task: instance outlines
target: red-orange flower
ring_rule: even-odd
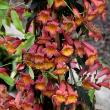
[[[97,49],[93,46],[85,41],[82,41],[82,44],[85,52],[88,57],[92,55],[97,55]]]
[[[85,18],[86,16],[85,20],[90,21],[94,20],[97,16],[97,10],[92,7],[90,3],[86,0],[83,0],[85,7],[86,12],[87,11]]]
[[[89,66],[89,68],[88,72],[92,73],[97,70],[98,70],[98,68],[102,67],[102,64],[99,63],[99,61],[97,61],[93,64],[95,65]]]
[[[54,74],[59,75],[64,75],[69,69],[67,65],[63,64],[58,64],[57,67],[53,72]]]
[[[6,41],[2,38],[0,38],[0,45],[4,44],[5,42]]]
[[[51,97],[54,93],[55,91],[53,86],[51,82],[49,81],[46,87],[43,91],[43,95],[48,96],[46,97]]]
[[[22,104],[22,108],[21,106],[22,110],[33,110],[33,106],[30,104],[25,102],[23,103]]]
[[[58,54],[57,48],[57,44],[56,43],[52,43],[48,42],[50,43],[46,43],[46,49],[45,47],[43,52],[48,56],[46,57],[52,58],[52,56],[58,56],[59,52]]]
[[[75,22],[78,27],[83,21],[83,18],[77,8],[73,8],[73,12],[75,16]]]
[[[97,10],[92,9],[92,7],[90,7],[86,16],[85,20],[90,21],[94,20],[97,16]]]
[[[74,41],[71,33],[63,33],[65,41],[70,45],[73,45],[74,43]]]
[[[75,92],[69,84],[65,85],[67,86],[67,92],[68,94],[66,99],[65,104],[68,104],[77,103],[78,96],[77,92]]]
[[[67,62],[68,58],[62,55],[61,55],[57,57],[55,57],[55,64],[62,63],[64,62],[65,64]]]
[[[40,44],[45,44],[49,42],[51,38],[50,38],[46,32],[42,34],[43,35],[39,37],[37,43]]]
[[[101,87],[97,84],[96,84],[93,82],[87,79],[85,79],[85,81],[84,79],[82,83],[84,88],[88,90],[93,89],[93,88],[99,90],[100,88]]]
[[[64,44],[62,51],[61,49],[61,54],[68,57],[72,55],[74,51],[73,47],[67,44]]]
[[[0,85],[0,103],[3,103],[5,102],[8,96],[8,94],[7,87],[5,85],[1,84]],[[4,102],[2,102],[2,101],[3,101]]]
[[[100,1],[98,0],[99,1],[95,0],[90,0],[93,2],[97,9],[99,14],[102,14],[105,10],[106,6],[105,1],[101,0]]]
[[[5,42],[5,46],[9,54],[14,54],[16,50],[16,49],[11,42],[7,42],[6,44]]]
[[[46,27],[45,25],[45,30],[51,34],[52,35],[56,35],[57,31],[58,33],[60,29],[59,26],[59,24],[57,22],[53,21],[50,22],[48,22]],[[51,36],[54,37],[56,36]]]
[[[96,77],[97,78],[99,78],[103,76],[103,75],[107,75],[110,74],[110,72],[109,68],[106,67],[104,68],[99,72],[98,73]]]
[[[110,80],[109,82],[110,78],[109,80],[98,83],[99,86],[102,86],[107,88],[110,89]]]
[[[89,56],[85,63],[86,63],[86,65],[90,66],[94,64],[97,59],[97,55],[92,55],[90,56]]]
[[[66,33],[70,33],[73,32],[76,28],[74,21],[68,21],[70,20],[66,21],[63,21],[63,24],[61,25],[62,31],[63,29]]]
[[[37,63],[35,64],[39,63],[43,63],[44,61],[44,56],[36,54],[35,53],[34,59],[34,63]]]
[[[84,88],[88,90],[89,89],[93,89],[93,87],[91,85],[87,80],[83,80],[82,84]]]
[[[57,89],[55,95],[53,95],[53,100],[54,100],[56,105],[59,105],[66,101],[67,91],[66,90],[66,86],[64,82],[61,82],[61,83],[58,90]]]
[[[97,33],[95,32],[89,31],[89,34],[88,35],[94,39],[96,41],[97,41],[103,38],[102,34],[101,33]]]
[[[38,69],[42,70],[44,67],[43,63],[38,63],[33,66],[37,69]]]
[[[64,1],[65,0],[55,0],[55,4],[54,4],[56,8],[59,8],[61,6],[65,6],[66,5]]]
[[[34,44],[33,44],[29,50],[29,53],[34,54],[37,52],[38,45]]]
[[[49,11],[44,10],[42,11],[38,14],[37,20],[38,20],[45,24],[45,22],[46,24],[49,19],[50,21],[50,15]]]
[[[16,85],[17,89],[21,91],[24,91],[22,90],[29,88],[32,84],[33,86],[34,82],[31,78],[29,74],[25,73],[26,74],[21,74],[21,76],[19,80],[17,80]]]
[[[80,47],[81,48],[76,49],[76,54],[81,57],[83,57],[84,53],[85,55],[84,48]]]
[[[38,76],[38,79],[36,81],[35,88],[38,90],[43,91],[45,89],[46,85],[46,81],[44,77],[42,76]]]
[[[55,65],[52,60],[45,59],[45,61],[43,65],[44,65],[43,69],[46,70],[48,70],[54,67]]]

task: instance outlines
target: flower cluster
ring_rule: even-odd
[[[16,89],[15,90],[14,96],[9,94],[7,88],[4,83],[0,84],[0,110],[9,110],[7,109],[14,110],[54,110],[52,109],[58,110],[64,105],[65,110],[69,104],[68,110],[74,110],[81,101],[82,99],[78,91],[78,87],[82,87],[88,91],[92,89],[99,90],[102,86],[110,88],[110,72],[109,68],[103,66],[100,62],[98,58],[98,54],[97,49],[93,46],[85,39],[81,36],[88,36],[96,41],[100,40],[102,37],[102,33],[101,29],[97,27],[91,22],[98,17],[100,17],[105,21],[106,8],[106,4],[105,0],[84,0],[80,3],[76,1],[73,2],[68,0],[49,0],[53,3],[45,3],[46,7],[45,9],[45,5],[42,9],[42,5],[45,2],[41,0],[42,1],[36,1],[37,6],[34,10],[31,6],[29,10],[30,12],[34,12],[34,16],[28,20],[33,19],[31,24],[30,21],[26,29],[29,35],[33,35],[29,38],[23,39],[19,39],[14,37],[6,36],[0,39],[0,45],[6,50],[8,55],[13,56],[14,54],[19,56],[14,60],[15,64],[13,68],[10,73],[10,66],[5,66],[4,68],[0,68],[0,75],[7,77],[11,76],[12,80],[14,80],[15,84],[12,89]],[[26,46],[30,41],[28,40],[35,36],[35,41],[30,45]],[[17,12],[23,14],[25,11],[24,7],[23,9],[17,8]],[[73,70],[75,71],[78,77],[78,81],[75,79]],[[33,0],[32,7],[35,1]],[[14,77],[12,72],[15,72]],[[72,81],[68,78],[71,77]],[[79,8],[82,7],[82,10]],[[17,60],[20,59],[20,62]]]

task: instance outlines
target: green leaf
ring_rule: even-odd
[[[9,9],[9,3],[5,0],[0,0],[0,9]]]
[[[0,19],[2,19],[6,17],[6,11],[8,10],[3,10],[5,9],[1,10],[0,11]]]
[[[34,36],[30,36],[29,40],[28,38],[25,42],[23,42],[19,45],[15,54],[19,56],[16,60],[16,61],[20,61],[22,58],[22,50],[25,49],[27,50],[34,44],[35,38]]]
[[[6,25],[9,26],[10,26],[11,22],[11,19],[7,17],[6,16],[5,21]]]
[[[12,10],[11,13],[11,17],[13,22],[15,26],[19,31],[23,32],[23,28],[22,23],[20,20],[18,15],[16,11]]]
[[[78,94],[81,99],[80,100],[86,104],[90,109],[90,110],[94,110],[92,109],[93,105],[92,107],[92,101],[91,103],[90,98],[88,94],[88,91],[83,88],[84,87],[78,86],[77,85],[77,90]]]
[[[2,19],[0,19],[0,30],[2,26]]]
[[[34,36],[30,36],[30,38],[26,40],[24,44],[24,48],[27,50],[34,44],[35,38]]]
[[[31,13],[27,11],[22,15],[27,18],[32,16],[32,13]]]
[[[88,94],[90,98],[90,100],[93,104],[95,92],[95,89],[90,89],[92,90],[89,90]]]
[[[52,4],[53,6],[54,0],[48,0],[48,4],[51,9]]]
[[[17,73],[16,66],[16,62],[15,59],[12,63],[12,71],[10,76],[13,80],[14,78],[15,77]]]
[[[29,65],[29,73],[32,79],[34,79],[34,74],[33,70]]]
[[[10,77],[6,75],[5,75],[2,73],[0,73],[0,79],[4,80],[6,84],[7,83],[9,86],[13,86],[14,84],[14,80]]]

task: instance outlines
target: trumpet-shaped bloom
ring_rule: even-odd
[[[54,68],[55,64],[54,65],[53,61],[50,60],[50,62],[47,58],[47,60],[45,60],[44,64],[42,65],[44,65],[43,69],[46,70],[50,70],[48,69]]]
[[[46,48],[44,48],[44,53],[48,56],[46,57],[52,58],[52,56],[58,56],[59,52],[58,54],[57,48],[57,44],[55,43],[47,43],[46,46]]]
[[[65,2],[63,1],[65,0],[56,0],[54,1],[54,5],[57,9],[58,8],[61,6],[66,6]]]
[[[76,26],[82,25],[80,24],[83,22],[83,18],[77,8],[73,8],[73,12],[75,16],[75,20]]]
[[[38,51],[37,50],[38,46],[35,44],[34,43],[30,49],[29,48],[29,53],[34,54]]]
[[[88,57],[92,55],[97,55],[97,49],[90,44],[85,41],[83,41],[82,44],[84,48],[84,50],[86,54]]]
[[[90,66],[94,64],[97,59],[97,55],[92,55],[90,56],[89,56],[85,63],[86,63],[86,65]]]
[[[81,48],[76,49],[76,54],[81,57],[83,57],[83,56],[85,53],[84,48],[80,47]]]
[[[110,89],[110,81],[104,81],[97,84],[100,86],[102,86],[107,88]]]
[[[46,85],[46,79],[42,76],[38,76],[38,79],[36,81],[35,88],[38,90],[43,91],[45,89]]]
[[[6,47],[9,54],[14,54],[16,50],[16,49],[11,42],[7,42],[6,44],[5,42],[5,47]]]
[[[43,90],[43,95],[48,96],[46,97],[51,97],[55,92],[55,90],[52,83],[49,81],[47,84],[46,88]]]
[[[101,14],[105,11],[106,5],[105,6],[105,1],[101,0],[96,1],[98,0],[90,0],[93,2],[97,9],[99,14]]]
[[[67,65],[63,64],[58,64],[57,67],[53,72],[54,74],[59,75],[64,75],[69,69]]]
[[[66,99],[65,104],[70,104],[75,103],[73,104],[77,103],[77,100],[78,96],[77,91],[76,93],[68,83],[67,85],[67,92],[68,94]]]
[[[41,63],[44,62],[44,56],[41,55],[37,55],[37,53],[34,57],[34,61],[37,65],[37,63]]]
[[[73,45],[74,43],[71,33],[63,33],[65,40],[69,45]]]
[[[61,83],[58,90],[56,90],[55,95],[52,96],[54,97],[52,97],[55,102],[56,105],[59,105],[66,101],[67,91],[66,90],[66,86],[64,82],[61,82]]]
[[[45,25],[45,30],[51,34],[51,35],[56,35],[56,33],[60,31],[59,24],[57,22],[53,21],[50,22],[48,22],[46,27]],[[53,37],[55,36],[51,36]]]
[[[44,45],[50,41],[51,39],[45,31],[44,33],[43,31],[42,36],[39,37],[37,43],[40,44],[44,44]]]
[[[63,21],[63,24],[61,26],[62,30],[64,30],[64,32],[69,33],[73,32],[76,28],[74,21]]]
[[[26,74],[21,74],[21,76],[19,80],[17,80],[16,85],[17,89],[21,91],[25,90],[26,89],[30,88],[30,86],[34,84],[34,82],[31,78],[30,75],[25,73]]]
[[[73,53],[74,52],[74,48],[71,46],[67,44],[64,44],[62,51],[61,49],[61,54],[67,57],[71,56]]]
[[[43,24],[47,23],[47,20],[48,22],[51,18],[50,19],[50,15],[49,11],[44,10],[42,11],[38,14],[37,20],[41,21]]]
[[[104,68],[98,73],[96,77],[99,78],[103,76],[103,75],[107,75],[110,74],[110,70],[106,67]]]
[[[62,55],[59,55],[59,56],[55,58],[55,64],[58,64],[63,62],[66,63],[68,59],[68,58]]]
[[[103,38],[101,33],[98,33],[89,31],[89,34],[88,35],[94,39],[96,41],[97,41]]]
[[[84,88],[88,90],[93,89],[93,88],[99,90],[100,88],[101,87],[97,84],[96,84],[93,82],[87,79],[85,79],[85,81],[84,79],[82,83]]]

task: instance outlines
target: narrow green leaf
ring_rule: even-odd
[[[14,84],[14,80],[10,77],[6,75],[5,75],[2,73],[0,73],[0,79],[4,80],[6,84],[7,83],[9,86],[13,86]]]
[[[7,26],[10,26],[11,22],[11,19],[7,17],[4,19]]]
[[[0,9],[9,9],[9,3],[5,0],[0,0]]]
[[[22,23],[20,20],[18,15],[16,11],[12,10],[11,13],[11,17],[13,22],[15,26],[19,31],[23,32],[23,28]]]
[[[15,77],[17,73],[16,66],[16,62],[15,59],[12,63],[12,71],[10,76],[13,80],[14,78]]]
[[[30,38],[26,40],[24,44],[24,48],[27,50],[34,44],[35,38],[34,36],[30,36]]]
[[[53,6],[54,1],[55,0],[48,0],[48,5],[51,9],[52,4]]]
[[[6,11],[8,10],[3,9],[1,10],[0,8],[0,19],[7,17],[6,16]]]
[[[16,59],[16,61],[20,61],[22,58],[22,50],[25,49],[27,50],[34,44],[35,38],[34,36],[30,36],[30,38],[25,41],[26,42],[21,43],[17,49],[16,53],[14,54],[18,55],[20,56]]]
[[[2,19],[0,19],[0,30],[2,26]]]
[[[57,76],[52,73],[47,72],[47,73],[51,78],[58,79],[58,76]]]
[[[90,98],[90,100],[93,104],[95,92],[95,89],[90,89],[92,90],[89,90],[88,94]]]
[[[32,79],[34,79],[34,73],[31,67],[29,65],[29,73]]]
[[[31,13],[27,11],[22,15],[27,18],[32,16],[32,13]]]

